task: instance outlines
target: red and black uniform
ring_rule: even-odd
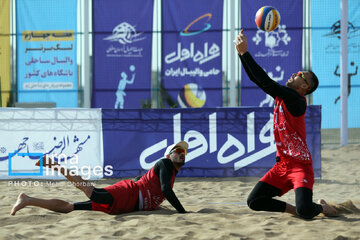
[[[156,163],[154,167],[148,171],[145,175],[140,178],[136,183],[141,191],[143,200],[142,210],[152,210],[157,208],[163,201],[166,198],[170,203],[178,212],[183,213],[185,212],[185,210],[176,196],[172,189],[177,171],[173,165],[172,160],[165,158]]]
[[[137,206],[139,194],[139,189],[137,185],[131,180],[122,180],[110,186],[103,188],[103,189],[110,194],[113,200],[112,202],[103,202],[102,199],[103,195],[98,197],[94,196],[94,191],[90,199],[92,200],[91,205],[91,210],[96,211],[101,211],[110,214],[118,214],[125,213],[137,210]]]
[[[177,211],[181,213],[185,213],[185,210],[176,196],[172,189],[177,172],[170,159],[165,158],[158,161],[153,168],[152,168],[136,182],[132,180],[125,180],[118,182],[111,186],[100,189],[95,188],[89,202],[74,203],[74,210],[87,210],[102,211],[109,214],[119,214],[139,210],[155,210],[163,201],[166,198]]]
[[[275,99],[274,118],[274,132],[275,142],[277,149],[276,157],[277,163],[260,180],[260,182],[255,186],[248,199],[248,206],[254,210],[284,212],[286,207],[286,203],[272,198],[275,196],[280,196],[292,189],[295,189],[296,199],[296,206],[298,214],[305,218],[312,218],[322,212],[322,206],[312,202],[312,189],[314,182],[314,176],[311,156],[306,143],[305,113],[307,105],[305,97],[300,95],[297,91],[286,86],[282,86],[270,78],[266,73],[254,60],[250,54],[247,52],[240,57],[244,68],[250,79],[264,91]]]

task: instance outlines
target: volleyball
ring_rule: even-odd
[[[178,102],[181,108],[199,108],[203,107],[206,101],[206,94],[202,87],[195,83],[189,83],[184,86],[180,91],[178,95]]]
[[[271,31],[275,30],[278,26],[280,22],[280,15],[277,9],[273,7],[269,6],[262,6],[257,12],[255,18],[255,22],[258,28],[264,31]]]

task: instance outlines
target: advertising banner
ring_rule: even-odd
[[[162,1],[162,62],[161,85],[160,90],[164,107],[181,108],[217,107],[222,106],[222,55],[221,50],[222,44],[223,0],[173,0],[171,1]]]
[[[92,107],[97,107],[113,109],[141,108],[143,104],[151,102],[151,66],[152,44],[153,8],[153,0],[136,0],[128,1],[110,0],[106,1],[100,0],[93,0],[93,7],[93,79]]]
[[[341,42],[340,29],[340,0],[326,2],[326,11],[322,10],[323,6],[323,2],[319,1],[311,1],[312,53],[312,65],[314,73],[319,77],[319,86],[313,97],[314,104],[322,105],[323,109],[323,117],[327,120],[322,122],[322,128],[326,129],[333,128],[340,128],[341,120],[340,78],[340,46]],[[348,81],[348,128],[360,128],[359,112],[360,84],[360,72],[359,68],[360,64],[360,2],[356,0],[348,0],[348,71],[347,79]]]
[[[101,179],[105,174],[112,175],[111,168],[104,166],[103,157],[101,115],[100,109],[31,109],[5,108],[0,110],[0,136],[0,179],[34,178],[39,179],[65,179],[60,173],[49,168],[35,166],[35,163],[41,159],[43,155],[46,155],[63,166],[86,179]]]
[[[104,164],[113,166],[113,177],[132,177],[144,173],[153,166],[160,159],[164,157],[164,153],[167,146],[182,140],[189,142],[189,147],[185,165],[179,173],[179,176],[190,177],[212,177],[261,176],[275,164],[275,154],[276,150],[273,133],[273,108],[245,107],[243,108],[209,108],[198,110],[193,109],[141,110],[102,110],[103,135],[104,139]],[[315,176],[320,178],[321,170],[321,136],[320,132],[321,112],[320,106],[309,106],[306,113],[307,142],[313,161]]]
[[[241,5],[241,24],[247,37],[249,51],[257,63],[266,71],[270,78],[282,85],[285,85],[286,81],[290,78],[292,74],[302,70],[302,41],[303,11],[303,0],[290,1],[266,0],[255,1],[249,0],[242,0]],[[274,107],[274,99],[265,93],[249,79],[243,67],[242,66],[241,79],[241,106]],[[254,19],[257,11],[263,6],[273,6],[279,11],[281,18],[279,27],[275,31],[267,32],[257,29]]]
[[[57,1],[59,0],[18,0],[16,3],[16,30],[18,34],[17,39],[17,80],[18,102],[55,102],[57,107],[78,107],[77,59],[76,37],[77,23],[77,1],[69,0]]]

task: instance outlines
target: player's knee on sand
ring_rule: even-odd
[[[317,215],[318,215],[318,211],[317,213],[315,208],[314,210],[314,206],[315,205],[311,204],[299,203],[301,204],[297,204],[296,209],[296,213],[302,218],[307,219],[311,219]]]
[[[247,200],[247,204],[249,208],[255,211],[261,211],[262,209],[261,199],[252,197],[250,194]]]

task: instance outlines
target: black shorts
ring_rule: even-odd
[[[74,205],[74,210],[92,210],[92,202],[103,204],[107,204],[111,205],[112,204],[114,200],[112,196],[109,192],[102,188],[94,188],[94,189],[90,198],[90,200],[83,202],[75,202]]]

